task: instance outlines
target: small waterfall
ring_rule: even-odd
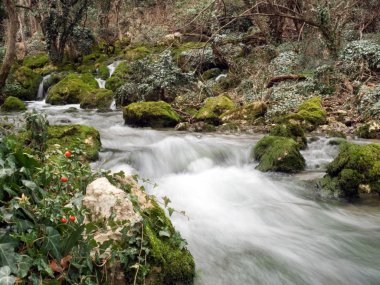
[[[110,107],[111,110],[115,111],[116,109],[116,103],[115,99],[114,99],[111,104]]]
[[[96,82],[97,80],[98,86],[99,88],[104,89],[105,87],[106,81],[100,78],[95,78]]]
[[[116,68],[122,61],[116,61],[111,64],[106,67],[109,69],[109,77],[111,77],[114,72]]]
[[[37,100],[43,100],[41,99],[45,98],[46,92],[44,88],[44,82],[50,78],[52,76],[49,74],[47,75],[45,75],[42,80],[39,86],[37,96]]]

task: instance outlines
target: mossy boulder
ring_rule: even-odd
[[[30,100],[34,100],[36,99],[39,86],[42,80],[42,77],[31,69],[25,66],[22,66],[13,72],[9,77],[6,84],[4,93],[8,96],[13,96],[26,101]]]
[[[11,96],[10,96],[6,98],[3,104],[0,109],[4,112],[9,112],[22,111],[26,110],[26,108],[25,103],[21,100],[15,97]]]
[[[44,67],[49,61],[49,59],[48,55],[44,53],[45,54],[41,54],[30,56],[25,57],[23,61],[23,66],[33,69],[40,68]]]
[[[133,126],[140,127],[152,127],[156,128],[167,127],[173,127],[181,120],[178,114],[172,109],[170,105],[162,101],[156,102],[145,102],[133,103],[129,105],[123,109],[123,116],[126,124]]]
[[[99,132],[95,128],[87,126],[81,125],[58,125],[54,126],[48,126],[48,134],[49,138],[47,142],[48,146],[48,151],[53,151],[59,147],[62,151],[67,150],[73,151],[75,149],[81,149],[84,154],[84,159],[94,161],[98,159],[98,157],[101,145]]]
[[[296,141],[299,145],[300,149],[306,149],[307,145],[307,140],[303,129],[300,125],[296,124],[289,123],[287,124],[281,124],[277,125],[271,129],[270,134],[270,135],[275,136],[291,138]]]
[[[340,145],[340,151],[337,157],[328,165],[326,174],[319,184],[322,189],[333,196],[339,198],[355,199],[366,193],[380,194],[380,144],[358,145],[346,142],[341,144]]]
[[[125,62],[121,62],[116,68],[112,76],[107,79],[105,87],[115,92],[116,90],[128,81],[129,74],[131,73],[130,66]]]
[[[88,93],[88,94],[81,98],[80,105],[81,108],[86,109],[94,109],[105,110],[109,109],[113,99],[113,93],[111,90],[103,89],[93,89],[93,90]]]
[[[358,128],[357,134],[360,138],[371,139],[380,139],[380,122],[378,121],[371,121]]]
[[[97,83],[93,76],[89,74],[80,75],[76,74],[70,74],[50,88],[48,91],[48,95],[46,99],[46,102],[53,105],[76,104],[80,103],[82,99],[89,95],[92,90],[97,88]]]
[[[301,154],[299,150],[299,146],[297,142],[290,138],[275,136],[265,136],[256,144],[253,150],[253,158],[260,163],[256,168],[257,169],[264,172],[272,171],[277,172],[293,173],[298,172],[304,170],[306,165],[305,160]]]
[[[152,271],[150,280],[154,280],[152,284],[191,284],[195,276],[195,264],[192,256],[189,251],[185,248],[179,233],[175,231],[170,221],[166,216],[163,210],[159,207],[155,201],[152,202],[153,207],[146,209],[143,213],[144,220],[146,221],[144,228],[149,245],[151,249],[150,256],[150,261],[157,269]],[[164,234],[160,233],[160,229],[166,233]]]
[[[125,58],[130,61],[133,61],[138,60],[144,58],[153,52],[154,50],[146,46],[137,46],[139,47],[135,47],[127,48],[128,49],[124,50]]]
[[[228,97],[224,95],[220,95],[220,96],[210,98],[206,99],[206,100],[203,106],[197,113],[194,117],[199,121],[204,121],[211,124],[218,125],[221,123],[221,115],[226,112],[230,111],[236,107],[234,102]]]
[[[298,122],[304,126],[309,132],[315,129],[320,125],[324,124],[326,121],[326,112],[322,106],[322,99],[319,97],[314,97],[307,100],[299,107],[298,112],[289,114],[290,115],[285,116],[285,120],[288,121],[293,120]]]
[[[235,109],[228,111],[221,115],[221,118],[224,123],[237,122],[244,122],[253,123],[256,119],[261,117],[264,116],[267,110],[267,106],[264,102],[258,101],[257,101]]]

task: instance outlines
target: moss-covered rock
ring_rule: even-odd
[[[380,139],[380,122],[376,121],[371,121],[358,128],[357,134],[360,138],[371,139]]]
[[[260,163],[256,168],[257,169],[264,172],[272,171],[279,172],[292,173],[301,171],[305,168],[306,164],[304,159],[299,150],[299,146],[297,142],[290,138],[281,137],[275,136],[265,136],[256,144],[253,150],[253,158]]]
[[[228,111],[221,115],[221,118],[224,123],[231,122],[240,122],[244,121],[249,123],[253,123],[257,118],[264,116],[267,110],[267,106],[264,102],[258,101],[259,102],[254,102],[230,111]]]
[[[329,194],[331,193],[334,197],[338,197],[352,199],[360,197],[361,194],[368,193],[375,193],[380,194],[380,144],[358,145],[345,142],[345,143],[340,144],[340,154],[327,166],[327,173],[320,183],[320,187]]]
[[[9,77],[6,84],[4,93],[8,96],[13,96],[23,100],[35,100],[37,96],[39,85],[42,80],[42,77],[31,69],[25,66],[22,66],[12,73]]]
[[[170,105],[162,101],[156,102],[145,102],[133,103],[129,105],[123,109],[123,116],[126,124],[133,126],[140,127],[152,127],[156,128],[165,127],[173,127],[181,120],[178,114],[172,109]]]
[[[10,96],[11,97],[7,97],[4,102],[2,106],[1,104],[1,111],[6,112],[22,111],[26,110],[26,107],[24,102],[16,97]]]
[[[156,202],[152,201],[153,207],[146,209],[143,214],[145,221],[145,232],[151,249],[150,256],[151,262],[157,267],[152,276],[153,284],[191,284],[195,276],[195,264],[192,256],[188,250],[183,247],[179,233],[175,231],[170,221],[166,216],[163,210],[158,206]],[[160,236],[159,231],[161,228],[166,234]]]
[[[307,140],[303,129],[300,125],[296,124],[289,123],[287,124],[280,124],[271,129],[270,134],[270,135],[275,136],[291,138],[296,141],[299,145],[300,149],[305,149],[307,146]]]
[[[69,150],[71,151],[77,148],[83,150],[84,155],[84,159],[92,161],[97,160],[101,145],[99,132],[95,128],[87,126],[81,125],[59,125],[55,126],[48,126],[48,132],[49,138],[47,142],[48,146],[48,151],[51,151],[57,148],[57,144],[61,150]]]
[[[128,78],[131,71],[129,65],[125,62],[121,62],[116,68],[112,76],[107,79],[105,87],[115,92],[116,90],[128,81]]]
[[[311,131],[315,129],[320,125],[324,124],[326,121],[326,112],[322,106],[322,101],[320,97],[313,97],[313,98],[306,100],[299,108],[297,113],[293,113],[285,116],[286,121],[293,120],[300,122],[307,130]]]
[[[80,105],[81,108],[86,109],[96,109],[105,110],[109,109],[113,99],[113,93],[111,90],[103,89],[93,89],[93,90],[88,93],[88,94],[81,98]]]
[[[37,54],[39,55],[28,56],[24,58],[23,62],[23,66],[25,66],[32,69],[41,68],[45,66],[48,63],[49,59],[49,58],[47,54]]]
[[[220,95],[220,96],[210,98],[206,99],[206,100],[203,106],[197,113],[195,117],[197,120],[201,121],[205,121],[212,124],[219,125],[221,122],[221,116],[222,114],[235,108],[235,104],[231,99],[224,95]]]
[[[154,51],[150,48],[146,46],[137,46],[139,47],[126,48],[128,49],[124,50],[125,58],[130,61],[138,60],[143,58],[147,56],[153,52]]]
[[[50,88],[48,91],[48,95],[46,99],[46,102],[53,105],[76,104],[80,103],[82,99],[89,95],[91,91],[97,87],[97,83],[93,76],[89,74],[80,75],[76,74],[70,74]]]

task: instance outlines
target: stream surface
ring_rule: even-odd
[[[307,171],[297,175],[262,174],[254,169],[255,165],[248,160],[252,146],[260,139],[260,135],[209,135],[145,129],[135,129],[125,126],[120,112],[99,113],[81,110],[74,113],[64,113],[71,106],[79,109],[79,105],[51,106],[41,101],[29,103],[29,107],[45,112],[52,124],[69,123],[87,124],[95,127],[100,131],[103,149],[99,161],[92,167],[132,173],[158,184],[157,188],[147,185],[148,191],[159,197],[168,196],[172,202],[171,206],[180,211],[185,211],[188,217],[174,213],[171,220],[188,243],[188,247],[196,261],[197,274],[196,285],[309,284],[332,285],[337,284],[380,285],[380,202],[363,202],[359,204],[351,204],[318,200],[308,180],[323,176],[324,168],[337,154],[337,147],[329,146],[327,139],[322,138],[311,144],[303,154],[307,162]]]

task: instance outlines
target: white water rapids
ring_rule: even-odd
[[[327,139],[321,139],[311,144],[303,154],[307,160],[308,170],[302,174],[293,176],[264,174],[255,170],[254,165],[249,163],[249,152],[260,136],[207,135],[129,128],[123,124],[121,112],[99,113],[80,110],[76,113],[65,113],[65,109],[73,106],[51,106],[41,102],[32,102],[28,106],[47,113],[51,123],[76,123],[92,125],[100,131],[103,148],[100,161],[94,167],[100,167],[116,171],[123,170],[127,173],[136,173],[158,184],[158,188],[147,190],[159,197],[168,196],[172,202],[172,206],[179,211],[184,210],[189,218],[174,213],[172,220],[176,228],[189,243],[188,247],[196,260],[197,276],[195,285],[238,285],[263,284],[368,285],[380,285],[380,208],[378,202],[354,204],[321,201],[316,198],[310,183],[303,181],[313,177],[322,176],[324,166],[337,154],[337,149],[327,144]]]

